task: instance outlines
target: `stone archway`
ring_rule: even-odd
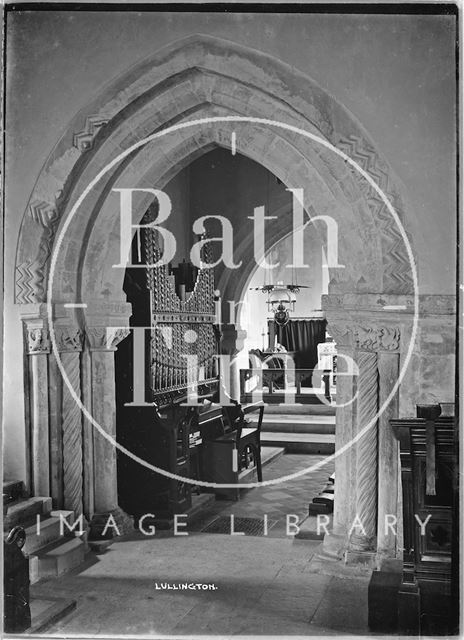
[[[347,153],[377,182],[404,220],[401,196],[390,169],[364,130],[347,111],[306,76],[274,58],[236,44],[204,36],[194,36],[167,47],[117,81],[72,122],[44,166],[25,213],[18,246],[16,268],[16,302],[22,306],[29,359],[29,403],[34,452],[32,491],[53,495],[57,503],[90,517],[111,512],[123,520],[117,504],[115,451],[104,439],[95,437],[64,386],[58,383],[56,396],[49,395],[49,376],[60,379],[51,351],[45,310],[51,252],[74,204],[90,181],[119,153],[140,140],[177,122],[235,116],[277,120],[317,134]],[[110,433],[114,434],[114,351],[126,332],[130,310],[122,291],[123,271],[112,268],[119,262],[118,220],[114,215],[114,189],[121,186],[162,188],[178,170],[213,146],[229,146],[232,130],[237,132],[237,150],[262,164],[289,186],[305,188],[311,196],[312,213],[334,216],[341,230],[341,261],[347,269],[331,274],[330,294],[325,302],[327,320],[340,348],[360,363],[358,415],[350,407],[337,417],[337,448],[349,440],[378,403],[378,394],[388,395],[388,386],[378,385],[379,372],[388,367],[390,388],[399,364],[401,326],[392,323],[384,307],[390,301],[405,300],[408,312],[412,311],[412,281],[401,235],[384,204],[364,179],[328,150],[286,129],[223,120],[169,134],[161,148],[157,140],[139,148],[106,173],[87,197],[69,226],[51,286],[58,346],[64,366],[76,392]],[[375,552],[376,518],[384,496],[381,485],[397,479],[393,442],[384,445],[388,461],[377,479],[377,465],[365,464],[363,460],[377,460],[377,429],[360,441],[359,447],[338,459],[335,528],[336,554],[348,544],[362,552]],[[249,236],[244,229],[237,237],[237,254],[248,266],[236,280],[221,278],[225,298],[233,299],[249,275],[253,253]],[[361,509],[371,528],[363,541],[346,541],[351,515]],[[283,215],[270,237],[271,242],[288,233],[289,215]],[[148,202],[141,197],[134,210],[134,223],[141,220]],[[348,396],[355,382],[347,378],[342,395]],[[87,309],[69,307],[74,303],[87,304]]]

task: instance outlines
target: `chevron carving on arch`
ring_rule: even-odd
[[[73,136],[73,145],[81,152],[90,150],[93,146],[94,139],[100,129],[108,123],[108,118],[96,114],[94,115],[90,115],[86,117],[84,129]]]
[[[20,264],[16,268],[16,285],[15,294],[16,302],[20,304],[35,303],[42,301],[44,299],[43,274],[43,268],[39,261],[26,261]]]
[[[39,249],[35,260],[25,260],[16,266],[15,280],[15,296],[16,302],[22,304],[43,302],[46,297],[46,274],[56,232],[60,218],[58,210],[45,202],[35,202],[30,205],[29,210],[32,218],[41,229],[39,235]]]
[[[30,203],[29,210],[31,217],[36,223],[45,228],[47,228],[55,222],[58,216],[58,212],[55,206],[49,203],[42,200],[35,200]]]
[[[401,232],[384,202],[373,188],[354,168],[352,172],[367,201],[380,230],[383,250],[383,292],[388,293],[407,293],[412,291],[412,279],[411,268]],[[351,135],[347,138],[339,140],[338,147],[357,163],[361,168],[369,174],[384,193],[392,205],[401,221],[404,217],[403,206],[400,196],[394,189],[388,169],[380,159],[374,148],[359,137]]]

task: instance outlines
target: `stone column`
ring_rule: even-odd
[[[27,461],[30,466],[31,493],[36,496],[50,496],[49,404],[48,359],[50,352],[50,338],[45,319],[37,317],[25,320],[23,315],[23,321],[25,325],[25,339],[28,364],[26,374],[28,378],[30,429],[29,439],[30,445],[30,460]]]
[[[359,375],[358,381],[357,416],[357,435],[361,432],[374,420],[373,425],[356,441],[356,518],[352,526],[349,548],[347,555],[347,562],[361,560],[371,561],[371,557],[362,556],[363,552],[372,553],[375,549],[377,526],[377,476],[378,436],[376,416],[378,409],[378,385],[377,354],[373,352],[361,351],[358,356]],[[358,557],[357,552],[362,552]]]
[[[355,444],[335,460],[335,491],[333,533],[324,538],[323,548],[327,555],[340,558],[344,556],[347,562],[362,562],[384,568],[394,571],[395,555],[401,548],[401,505],[397,504],[400,494],[397,449],[390,430],[389,420],[398,415],[398,394],[395,394],[378,418],[377,423]],[[355,357],[359,365],[357,381],[358,395],[356,405],[348,410],[340,407],[347,396],[353,397],[353,387],[349,388],[348,380],[337,375],[336,453],[373,419],[390,394],[397,380],[400,364],[400,328],[392,323],[398,323],[398,316],[390,313],[394,309],[405,311],[401,324],[402,340],[404,340],[405,320],[410,323],[414,306],[412,296],[382,295],[363,293],[340,293],[331,285],[331,293],[322,300],[328,323],[328,328],[337,343],[337,351]],[[385,515],[398,516],[397,538],[390,530],[385,534]],[[363,525],[364,531],[354,528],[356,514]]]
[[[355,523],[363,525],[353,529],[347,554],[347,561],[382,564],[382,557],[394,558],[396,550],[396,535],[388,529],[385,533],[385,515],[397,516],[398,476],[398,457],[397,446],[390,429],[389,419],[398,413],[397,393],[372,426],[367,430],[356,444],[356,514],[358,519]],[[384,323],[384,319],[380,317],[374,326],[357,326],[355,330],[355,341],[359,351],[358,361],[359,365],[358,406],[357,431],[363,429],[376,418],[379,410],[388,398],[398,377],[400,329]],[[379,549],[380,553],[375,557],[375,552]]]
[[[354,359],[353,336],[350,326],[339,322],[329,320],[328,330],[335,340],[337,347],[337,385],[335,451],[337,452],[350,442],[353,436],[353,431],[352,427],[355,413],[355,404],[353,400],[355,396],[357,382],[354,375],[350,375],[350,363]],[[352,448],[349,447],[335,458],[335,478],[333,527],[330,535],[326,535],[323,542],[323,552],[331,557],[341,559],[344,555],[346,548],[348,531],[352,518],[354,497]]]
[[[64,508],[74,511],[76,518],[82,514],[83,506],[83,453],[82,430],[82,413],[78,402],[81,398],[80,354],[82,350],[83,332],[76,326],[67,327],[57,326],[55,332],[57,349],[68,383],[64,379],[62,386],[61,420],[62,430],[63,495]]]
[[[49,357],[48,363],[49,399],[49,428],[50,450],[50,489],[53,505],[57,509],[64,509],[63,494],[63,477],[62,412],[63,388],[63,379],[56,360],[53,353]]]
[[[398,442],[395,438],[391,429],[390,420],[398,417],[398,390],[379,416],[379,433],[378,508],[377,567],[381,569],[401,569],[401,564],[397,560],[398,539],[397,534],[400,522],[395,524],[398,508],[397,502],[398,498],[399,479],[398,459],[399,455]],[[378,358],[379,384],[379,407],[382,407],[391,393],[398,379],[399,373],[399,352],[379,351]],[[391,350],[399,349],[399,330],[390,329],[390,333],[395,332],[395,338],[390,345]],[[386,522],[393,524],[393,528],[386,526]]]
[[[83,463],[84,467],[83,474],[83,508],[85,517],[90,520],[95,510],[94,505],[94,428],[87,416],[83,415]],[[84,341],[84,348],[81,357],[81,385],[82,401],[84,406],[91,411],[92,404],[91,381],[91,354],[88,346]]]
[[[114,440],[116,439],[116,409],[115,386],[114,355],[117,344],[129,334],[129,328],[101,326],[87,326],[86,335],[89,343],[91,356],[91,385],[92,405],[91,412],[94,419],[107,434]],[[91,521],[90,539],[101,539],[102,533],[110,519],[116,523],[119,533],[129,532],[133,527],[132,521],[118,506],[116,451],[115,445],[103,435],[94,426],[94,504],[95,512]],[[107,528],[106,537],[117,534],[116,528],[111,525]]]

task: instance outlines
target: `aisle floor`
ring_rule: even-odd
[[[367,595],[368,575],[348,575],[337,570],[337,563],[323,562],[317,557],[321,542],[295,539],[281,529],[278,535],[262,537],[244,535],[210,534],[190,530],[188,536],[173,536],[172,532],[157,532],[151,538],[136,532],[117,541],[102,554],[89,554],[86,564],[60,578],[42,581],[31,588],[33,597],[59,596],[77,600],[76,610],[48,631],[46,636],[119,635],[167,637],[198,636],[274,636],[367,635]],[[284,484],[250,490],[239,503],[216,503],[214,513],[209,514],[210,519],[219,513],[258,517],[264,513],[275,516],[302,511],[301,500],[305,511],[313,493],[320,491],[330,470],[324,469]],[[318,461],[318,456],[283,456],[270,465],[266,475],[278,477]],[[181,584],[215,586],[206,588],[172,589]],[[262,504],[266,496],[269,504]]]
[[[263,481],[275,481],[275,484],[266,485],[243,492],[239,501],[217,500],[201,521],[194,526],[194,530],[201,530],[205,525],[216,517],[233,515],[237,518],[242,517],[262,519],[267,513],[269,525],[268,536],[273,537],[287,536],[287,514],[290,522],[301,522],[308,516],[308,506],[311,501],[327,484],[329,476],[333,473],[334,467],[333,460],[326,463],[327,455],[284,454],[263,469]],[[294,478],[284,481],[280,480],[294,474]],[[298,516],[298,520],[292,516]]]

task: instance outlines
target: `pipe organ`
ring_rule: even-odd
[[[134,386],[134,339],[132,334],[119,345],[117,354],[117,437],[123,446],[150,465],[164,471],[165,475],[153,470],[122,453],[118,453],[118,490],[120,506],[137,519],[150,513],[158,526],[169,523],[176,513],[187,514],[192,505],[192,488],[197,480],[214,481],[214,461],[209,459],[215,449],[205,445],[230,435],[230,460],[224,463],[232,466],[232,450],[237,448],[236,437],[251,431],[241,428],[246,424],[245,413],[238,404],[231,420],[230,407],[219,406],[219,373],[215,356],[219,353],[220,327],[216,324],[214,278],[211,250],[208,244],[202,247],[201,266],[197,271],[196,278],[192,278],[192,267],[184,262],[177,270],[161,263],[162,250],[155,230],[147,227],[142,230],[143,261],[147,265],[160,264],[134,273],[134,278],[138,278],[137,286],[127,287],[126,294],[133,307],[133,326],[146,325],[144,376],[145,382],[145,403],[137,406],[132,401]],[[253,445],[259,462],[259,436],[255,436]],[[186,281],[194,283],[191,291],[186,291]],[[184,274],[184,282],[180,282],[179,274]],[[239,468],[233,477],[238,480]]]
[[[193,290],[186,300],[181,300],[176,291],[175,276],[169,274],[168,266],[164,265],[147,270],[147,283],[150,299],[151,334],[150,339],[150,376],[153,399],[156,403],[162,405],[170,402],[178,393],[182,395],[187,387],[198,380],[205,387],[217,383],[217,377],[214,357],[218,350],[218,335],[215,329],[214,280],[214,269],[208,266],[211,262],[211,252],[207,244],[203,248],[202,262],[204,266],[199,270]],[[145,232],[145,250],[146,260],[156,264],[161,260],[161,251],[154,231],[148,228]]]

